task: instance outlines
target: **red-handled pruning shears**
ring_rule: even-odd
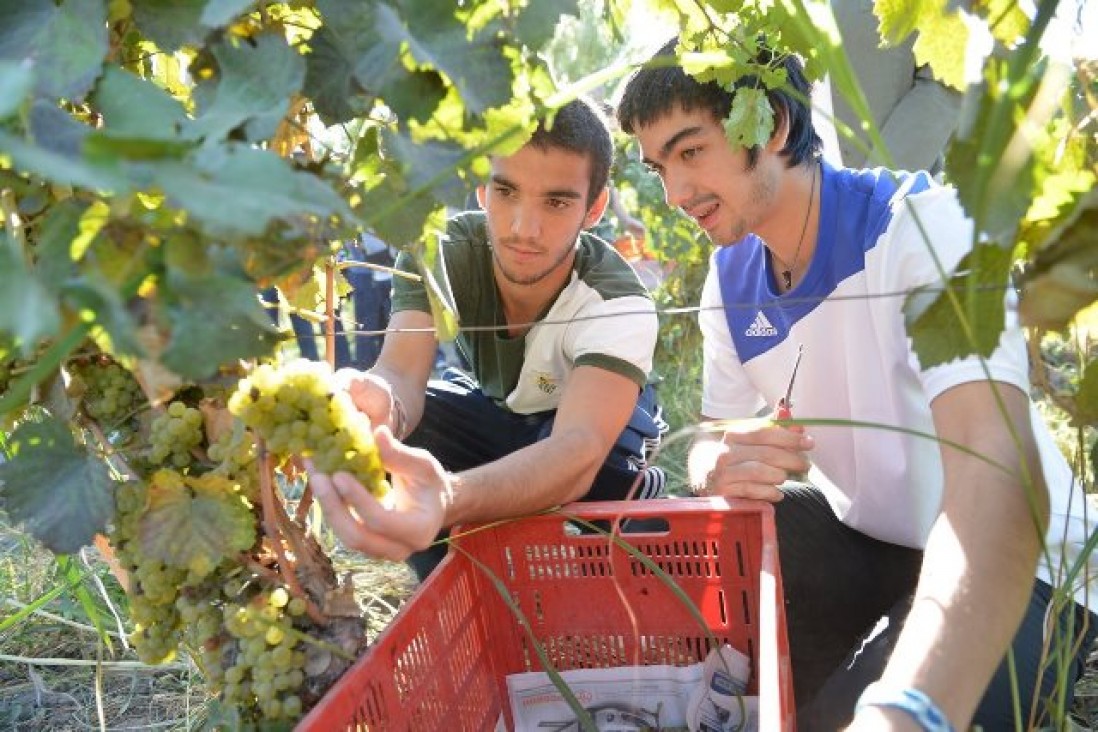
[[[798,369],[803,353],[803,345],[800,345],[785,395],[779,400],[776,411],[776,418],[782,420],[787,420],[792,418],[792,393]]]

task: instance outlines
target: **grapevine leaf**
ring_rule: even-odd
[[[110,338],[114,354],[132,356],[143,356],[144,352],[137,338],[138,325],[119,292],[112,284],[101,277],[90,274],[85,277],[69,281],[63,288],[63,293],[66,303],[74,310],[93,314],[96,323],[102,327]]]
[[[200,19],[201,24],[209,28],[220,28],[229,24],[238,16],[255,4],[255,0],[208,0],[208,3],[202,12]]]
[[[366,193],[359,208],[369,229],[373,230],[382,240],[390,242],[413,242],[418,240],[422,233],[424,224],[431,212],[435,210],[438,204],[431,196],[425,193],[412,193],[400,172],[396,171],[386,176],[381,182]]]
[[[1098,234],[1098,191],[1092,191],[1080,200],[1072,214],[1051,232],[1024,277],[1020,313],[1024,324],[1052,329],[1063,329],[1078,311],[1098,300],[1098,279],[1094,274],[1098,267],[1098,247],[1093,246]]]
[[[32,67],[28,62],[10,61],[0,61],[0,119],[6,118],[16,113],[27,99],[33,87],[34,79]]]
[[[0,154],[10,155],[16,169],[37,175],[52,183],[77,186],[90,189],[120,191],[127,187],[125,179],[116,168],[99,162],[94,163],[75,158],[67,152],[58,150],[53,147],[66,144],[67,140],[62,136],[41,138],[43,145],[33,144],[0,129]]]
[[[976,353],[986,358],[998,344],[1005,320],[1003,283],[1007,282],[1011,259],[1010,251],[994,244],[980,244],[960,262],[946,289],[940,291],[927,308],[923,305],[934,295],[920,289],[907,297],[904,308],[909,333],[923,370]],[[953,292],[959,303],[960,313],[955,309],[949,290]]]
[[[456,338],[459,331],[459,324],[455,302],[450,288],[443,255],[442,237],[430,236],[425,238],[422,247],[417,248],[416,253],[420,260],[420,270],[423,274],[425,287],[435,324],[437,340],[444,342],[451,342]]]
[[[988,21],[990,30],[996,40],[1008,47],[1013,47],[1024,37],[1030,26],[1030,20],[1022,6],[1014,0],[977,0],[971,4],[971,10],[979,17]]]
[[[944,84],[958,90],[965,89],[965,50],[968,46],[968,29],[958,9],[948,14],[928,13],[920,24],[919,35],[913,47],[917,65],[929,65],[935,77]]]
[[[212,569],[225,559],[249,548],[254,541],[255,519],[248,505],[230,490],[218,491],[205,486],[202,478],[187,482],[158,480],[155,474],[148,493],[148,508],[140,519],[139,540],[142,551],[167,565],[185,569],[193,568]]]
[[[117,134],[152,139],[178,139],[181,131],[189,121],[185,110],[180,103],[157,85],[116,67],[108,67],[93,93],[93,100],[103,118],[106,130]]]
[[[1092,360],[1087,364],[1082,378],[1079,384],[1075,400],[1076,412],[1074,416],[1077,423],[1084,425],[1098,425],[1098,360]]]
[[[454,144],[439,142],[416,142],[401,134],[387,132],[382,135],[386,148],[399,159],[403,167],[407,181],[411,188],[429,190],[437,198],[456,206],[461,205],[465,196],[465,190],[456,173],[467,154],[463,148]]]
[[[78,273],[72,251],[72,243],[80,234],[80,225],[81,219],[88,207],[87,203],[71,198],[57,203],[47,211],[38,234],[36,247],[38,255],[35,268],[43,283],[55,288]]]
[[[13,335],[24,344],[35,344],[41,339],[55,335],[60,327],[60,311],[57,301],[50,294],[49,288],[29,269],[10,238],[5,234],[0,237],[0,332]]]
[[[578,0],[559,0],[555,3],[545,3],[531,2],[522,11],[515,22],[514,33],[517,40],[528,48],[536,51],[541,49],[551,39],[562,16],[567,15],[579,16],[579,5]]]
[[[736,145],[747,148],[764,145],[769,141],[773,132],[774,116],[772,108],[767,97],[765,89],[745,87],[739,89],[733,99],[729,116],[724,121],[725,134],[729,141]]]
[[[165,162],[156,167],[155,176],[159,185],[177,205],[185,209],[213,235],[261,235],[273,220],[303,215],[353,217],[344,200],[312,173],[296,171],[284,160],[272,153],[242,145],[204,147],[182,163]]]
[[[143,34],[163,51],[174,51],[186,45],[199,45],[208,30],[200,22],[209,0],[131,0],[133,19]]]
[[[886,44],[894,46],[900,43],[916,30],[916,25],[922,14],[923,0],[874,0],[874,14],[880,19],[879,32],[882,39]]]
[[[447,88],[441,76],[436,71],[419,71],[406,75],[400,83],[390,85],[385,90],[385,102],[403,121],[411,120],[421,123],[426,123],[446,96]]]
[[[212,376],[222,364],[239,359],[247,359],[267,355],[277,342],[277,334],[260,304],[253,284],[226,274],[213,274],[197,277],[186,277],[169,274],[167,285],[174,302],[170,307],[171,338],[162,356],[163,364],[179,375],[196,379]]]
[[[108,49],[105,5],[102,0],[70,0],[60,4],[48,2],[27,2],[23,0],[0,0],[0,15],[4,20],[0,25],[0,59],[12,61],[29,60],[33,66],[36,91],[43,96],[79,101],[89,91],[99,74]]]
[[[222,40],[210,49],[218,63],[220,75],[215,87],[192,127],[194,134],[220,140],[230,132],[246,124],[255,125],[254,138],[268,137],[288,110],[289,98],[301,89],[305,76],[305,62],[301,55],[291,48],[283,36],[267,33],[254,38],[248,43],[233,44]]]
[[[474,113],[481,113],[488,108],[506,103],[511,99],[512,71],[492,33],[483,33],[469,39],[467,29],[451,12],[439,12],[435,0],[404,0],[398,4],[401,14],[392,6],[380,2],[376,7],[376,33],[382,45],[377,52],[387,54],[390,60],[399,60],[401,47],[405,45],[415,63],[443,72],[458,90],[466,107]]]
[[[74,442],[69,426],[60,420],[49,418],[40,422],[25,422],[10,436],[8,444],[15,456],[10,462],[0,463],[0,503],[9,517],[56,554],[71,554],[90,543],[95,535],[103,531],[114,510],[112,486],[107,467],[102,461]]]
[[[327,125],[333,125],[364,114],[368,109],[377,90],[370,95],[355,77],[355,66],[359,58],[369,52],[374,42],[373,5],[349,0],[319,0],[318,7],[324,15],[326,22],[310,39],[311,52],[306,58],[307,69],[303,92],[311,99],[318,114]]]
[[[956,186],[961,203],[978,228],[994,239],[1008,239],[1029,207],[1034,185],[1034,160],[1032,148],[1025,135],[1017,134],[1019,120],[1024,120],[1038,82],[1044,72],[1042,68],[1026,70],[1027,77],[1015,80],[1003,78],[1007,71],[1005,65],[991,60],[985,70],[985,81],[969,90],[979,100],[975,114],[971,119],[963,119],[947,152],[947,167]]]

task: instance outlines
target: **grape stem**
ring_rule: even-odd
[[[274,467],[272,458],[266,449],[264,440],[256,436],[260,473],[261,499],[264,529],[278,560],[278,573],[291,594],[305,601],[307,614],[317,625],[326,626],[329,619],[312,600],[299,584],[291,563],[285,552],[281,539],[282,535],[276,511],[276,502],[272,477]]]

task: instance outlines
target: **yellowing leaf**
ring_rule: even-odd
[[[959,10],[944,15],[934,12],[925,13],[920,23],[919,34],[914,46],[917,65],[929,65],[936,79],[949,86],[962,91],[965,87],[965,51],[968,44],[969,31],[962,18]]]

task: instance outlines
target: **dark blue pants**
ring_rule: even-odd
[[[429,450],[449,472],[459,472],[492,462],[549,436],[556,412],[550,411],[529,415],[519,415],[502,408],[484,394],[474,380],[456,369],[447,369],[440,380],[432,380],[428,385],[424,414],[417,428],[406,440],[407,444]],[[663,494],[663,481],[638,481],[638,474],[652,455],[667,427],[660,417],[653,387],[648,385],[641,393],[632,416],[582,500],[613,500],[653,498]],[[442,541],[408,559],[420,580],[424,579],[445,556],[447,545]]]
[[[922,551],[877,541],[840,523],[821,493],[811,485],[786,488],[784,500],[775,504],[777,529],[799,731],[807,732],[839,730],[850,722],[856,701],[865,687],[881,675],[910,608],[922,560]],[[1062,664],[1054,660],[1043,672],[1040,666],[1045,637],[1045,619],[1053,592],[1046,583],[1036,579],[1028,610],[1012,644],[1025,730],[1051,724],[1052,718],[1045,713],[1048,699],[1061,699],[1062,709],[1071,709],[1074,682],[1082,675],[1087,654],[1094,640],[1098,618],[1076,603],[1069,601],[1052,627],[1051,656],[1060,649]],[[988,732],[1015,729],[1009,669],[1005,657],[981,701],[973,722]],[[1034,686],[1040,674],[1041,690],[1033,721],[1028,716],[1034,705]]]

